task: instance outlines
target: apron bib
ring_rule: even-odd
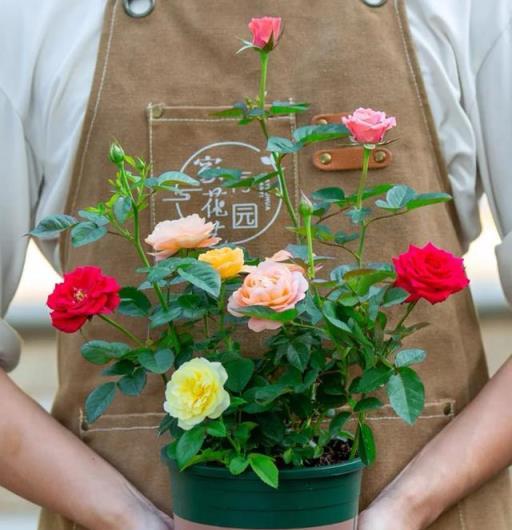
[[[124,10],[121,0],[108,0],[95,78],[73,174],[66,214],[105,199],[113,169],[106,156],[112,138],[118,138],[127,153],[143,156],[152,163],[155,175],[167,170],[181,170],[193,176],[205,167],[235,167],[255,174],[267,170],[270,163],[258,126],[240,127],[236,120],[211,118],[211,112],[257,93],[258,55],[235,55],[238,36],[246,37],[248,20],[253,16],[272,15],[284,18],[287,34],[271,57],[268,100],[310,101],[310,111],[296,116],[272,119],[270,134],[287,137],[294,128],[312,123],[314,116],[353,111],[358,106],[370,106],[398,117],[400,141],[390,146],[391,153],[374,154],[368,185],[387,182],[408,184],[420,192],[448,190],[447,177],[408,29],[403,0],[394,0],[374,9],[360,0],[158,0],[150,16],[133,19]],[[430,356],[420,371],[426,385],[426,409],[413,427],[405,425],[387,406],[371,416],[379,450],[377,464],[365,472],[362,501],[363,509],[412,457],[462,409],[487,382],[487,369],[474,308],[468,290],[434,309],[425,303],[416,311],[418,321],[428,320],[432,325],[418,333],[413,342],[425,348]],[[170,487],[167,470],[159,459],[159,449],[166,441],[157,437],[156,429],[162,417],[163,387],[160,377],[150,378],[141,400],[118,395],[109,412],[93,425],[85,424],[81,412],[84,399],[101,378],[98,369],[80,358],[81,335],[59,335],[59,365],[60,385],[53,411],[55,417],[119,470],[162,510],[170,512]],[[196,212],[216,223],[223,241],[244,244],[253,255],[269,256],[292,241],[285,209],[263,186],[258,191],[224,190],[215,179],[187,191],[187,196],[159,195],[142,217],[142,234],[149,234],[157,222]],[[405,251],[410,243],[422,245],[430,241],[459,255],[461,251],[453,205],[437,205],[385,224],[386,248],[378,244],[379,229],[370,233],[367,260],[378,261]],[[431,528],[435,530],[506,530],[512,528],[511,496],[507,472],[502,474],[440,518]],[[287,173],[293,200],[298,201],[301,189],[308,193],[320,187],[339,186],[353,193],[358,170],[329,171],[329,146],[312,146],[288,161]],[[63,239],[61,250],[64,272],[84,264],[96,264],[125,285],[138,285],[133,250],[118,238],[106,237],[96,244],[72,250]],[[79,526],[43,510],[39,530],[71,530]],[[86,330],[89,339],[122,340],[98,318]],[[251,335],[252,353],[257,353],[262,336]],[[143,334],[145,329],[132,325],[133,332]],[[341,263],[347,256],[341,253],[336,259]]]

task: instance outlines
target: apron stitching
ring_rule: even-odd
[[[108,70],[110,55],[111,51],[117,12],[117,7],[118,1],[116,0],[113,6],[112,18],[109,30],[109,35],[105,59],[96,101],[95,104],[84,147],[80,164],[80,168],[72,204],[72,209],[75,210],[78,192],[80,188],[85,166],[85,162],[97,115],[104,88],[106,76]]]
[[[300,200],[300,179],[298,167],[298,153],[294,153],[293,156],[294,178],[295,188],[295,207],[297,208],[299,204]],[[289,116],[290,125],[292,136],[297,127],[296,115]]]
[[[233,118],[157,118],[153,121],[164,122],[218,122],[216,123],[223,122],[239,122],[239,119]],[[270,121],[289,121],[289,118],[279,118],[275,117]]]
[[[460,523],[461,527],[461,530],[467,530],[467,525],[466,527],[464,516],[462,510],[461,503],[459,503],[458,505],[457,503],[457,507],[459,518]]]
[[[155,430],[159,428],[159,425],[152,426],[140,426],[120,427],[100,428],[88,429],[86,433],[100,432],[123,431],[146,430]]]
[[[166,415],[164,414],[166,413],[156,412],[147,412],[145,413],[135,413],[113,414],[104,414],[103,413],[102,418],[119,418],[123,417],[124,418],[135,417],[162,416]]]
[[[154,169],[153,146],[153,108],[150,103],[149,110],[149,153],[150,159],[151,177],[154,178]],[[150,207],[151,227],[153,230],[156,225],[156,206],[154,193],[150,195]]]
[[[418,420],[427,419],[446,418],[450,417],[454,417],[453,411],[452,413],[446,414],[424,415],[420,416],[417,418]],[[367,418],[368,420],[377,421],[401,420],[401,418],[397,416],[386,416],[376,417],[368,416]]]

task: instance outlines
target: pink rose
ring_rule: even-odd
[[[273,49],[277,44],[281,34],[282,19],[279,17],[264,17],[260,18],[253,18],[249,24],[249,28],[252,34],[252,46],[269,51]]]
[[[390,129],[396,127],[396,121],[395,117],[387,117],[385,113],[371,109],[359,108],[351,115],[342,118],[343,123],[351,133],[353,141],[362,144],[378,144],[383,141],[385,133]]]
[[[451,295],[469,286],[469,280],[466,275],[463,260],[444,250],[438,248],[429,242],[425,247],[419,248],[411,245],[407,252],[393,259],[397,276],[395,285],[407,291],[410,295],[406,302],[414,302],[422,298],[433,304],[444,301]]]
[[[216,244],[220,242],[221,238],[213,237],[214,224],[210,222],[206,223],[204,219],[195,214],[175,220],[168,220],[158,223],[151,234],[144,241],[152,247],[156,251],[154,254],[157,260],[161,260],[173,255],[181,249],[205,248]]]
[[[232,294],[228,302],[228,311],[235,316],[243,316],[237,309],[254,306],[263,306],[268,307],[279,313],[295,307],[297,303],[305,298],[305,294],[308,289],[308,283],[302,272],[290,269],[287,265],[270,260],[266,260],[258,265],[254,271],[247,275],[241,287]],[[282,323],[275,321],[250,317],[248,325],[252,331],[259,332],[265,330],[275,330],[281,327]]]

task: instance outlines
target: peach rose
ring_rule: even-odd
[[[309,284],[301,271],[292,270],[285,264],[267,260],[258,265],[253,272],[247,275],[241,287],[232,294],[228,302],[228,311],[235,316],[243,316],[237,309],[254,306],[263,306],[268,307],[279,313],[295,307],[297,303],[304,299]],[[250,317],[248,325],[252,331],[259,332],[265,330],[275,330],[281,327],[282,323],[275,321]]]
[[[217,237],[212,237],[212,233],[214,229],[214,224],[210,222],[206,223],[204,219],[195,214],[193,214],[173,221],[168,220],[158,223],[151,234],[145,240],[146,243],[153,247],[157,261],[161,260],[173,255],[181,249],[205,248],[217,244],[221,239]]]
[[[254,47],[262,49],[273,49],[277,44],[281,34],[282,19],[279,17],[262,17],[260,18],[252,18],[249,24],[249,28],[252,34],[252,43]]]
[[[387,117],[385,113],[368,108],[358,108],[351,116],[341,118],[343,123],[351,133],[353,141],[362,144],[367,144],[374,145],[382,142],[385,134],[388,130],[396,126],[396,119],[393,117]]]

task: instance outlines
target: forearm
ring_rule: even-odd
[[[122,527],[121,518],[130,518],[130,506],[136,507],[135,497],[129,484],[117,471],[51,417],[46,412],[14,385],[5,373],[0,369],[0,401],[2,408],[0,419],[0,485],[39,505],[44,506],[69,518],[92,530],[98,529],[105,530]]]
[[[423,449],[402,473],[383,493],[378,499],[377,504],[392,505],[398,510],[406,508],[411,514],[410,529],[425,528],[449,507],[479,487],[512,462],[512,413],[510,407],[510,394],[512,386],[512,358],[505,365],[488,384],[479,395],[460,415]]]

